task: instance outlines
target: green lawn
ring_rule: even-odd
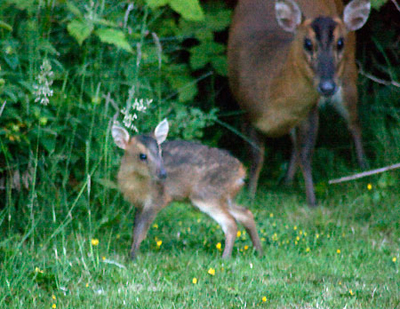
[[[142,246],[140,256],[133,263],[127,259],[131,238],[133,210],[113,189],[114,198],[105,214],[96,213],[96,208],[84,210],[77,208],[62,216],[37,217],[35,227],[30,223],[18,233],[11,227],[6,228],[8,220],[4,209],[2,213],[2,226],[6,236],[0,240],[1,273],[0,278],[0,308],[149,308],[240,308],[253,307],[276,308],[400,308],[400,215],[399,194],[392,189],[375,186],[368,190],[366,181],[332,186],[327,189],[324,196],[320,196],[321,204],[317,209],[307,209],[302,191],[284,191],[262,186],[255,202],[251,206],[244,192],[239,200],[254,211],[266,256],[258,257],[242,227],[231,260],[222,260],[218,244],[223,242],[223,232],[212,220],[184,203],[176,203],[159,214]]]

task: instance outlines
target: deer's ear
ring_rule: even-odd
[[[353,0],[345,7],[343,15],[343,20],[346,26],[349,31],[354,31],[360,29],[366,22],[369,16],[370,11],[371,7],[371,4],[369,0]]]
[[[113,139],[116,145],[121,148],[125,150],[129,141],[130,137],[129,134],[126,129],[116,124],[114,124],[111,130]]]
[[[165,119],[159,123],[155,129],[154,134],[158,144],[160,144],[164,142],[167,137],[169,129],[169,125],[167,119]]]
[[[275,9],[276,19],[278,23],[285,31],[290,32],[295,32],[297,28],[301,23],[302,19],[302,14],[300,9],[296,2],[291,0],[277,0],[275,3]]]

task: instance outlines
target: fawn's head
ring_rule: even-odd
[[[312,19],[303,16],[299,7],[295,1],[291,0],[276,0],[275,4],[276,18],[278,23],[284,30],[295,34],[294,44],[298,45],[296,57],[296,65],[303,70],[312,81],[317,90],[322,96],[329,97],[335,94],[338,89],[339,79],[347,64],[346,60],[351,53],[350,50],[354,48],[354,38],[350,39],[348,33],[360,29],[365,23],[368,18],[371,6],[369,0],[352,0],[345,8],[342,17],[334,16],[322,16]],[[349,49],[349,53],[345,52]]]
[[[153,133],[130,137],[126,129],[116,124],[112,125],[112,135],[116,145],[125,151],[124,157],[120,167],[129,172],[135,173],[143,177],[149,177],[155,179],[165,179],[167,175],[162,158],[161,143],[165,141],[168,133],[169,127],[167,120],[165,119],[158,124]]]

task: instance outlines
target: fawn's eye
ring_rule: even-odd
[[[146,161],[147,159],[147,155],[145,154],[141,154],[143,153],[139,154],[139,159],[142,161]]]
[[[339,40],[337,42],[337,50],[340,51],[343,49],[344,45],[344,40],[343,38],[339,38]]]
[[[312,52],[313,49],[313,45],[311,40],[307,38],[304,41],[304,49],[309,52]]]

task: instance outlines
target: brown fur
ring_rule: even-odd
[[[357,72],[354,58],[355,50],[355,32],[348,32],[341,18],[343,11],[343,3],[338,0],[296,0],[302,12],[304,19],[294,34],[284,31],[278,23],[275,15],[274,0],[239,0],[234,15],[229,35],[228,52],[229,80],[232,91],[241,108],[247,112],[247,119],[257,131],[251,130],[250,135],[258,145],[259,151],[253,149],[253,163],[250,175],[250,190],[255,193],[259,175],[263,163],[264,141],[262,135],[278,137],[291,132],[294,149],[287,177],[288,183],[292,180],[298,164],[301,166],[306,183],[308,204],[312,206],[316,205],[311,173],[311,158],[317,133],[318,121],[317,105],[321,97],[317,90],[317,86],[320,81],[316,73],[316,59],[310,57],[304,50],[304,38],[308,36],[315,46],[316,37],[311,25],[314,19],[321,16],[331,17],[337,25],[333,33],[335,43],[339,37],[344,37],[345,49],[335,57],[335,75],[333,80],[342,89],[342,99],[335,106],[346,120],[355,142],[359,163],[364,168],[366,163],[361,141],[361,131],[359,123],[357,107]]]
[[[262,254],[261,244],[256,229],[253,214],[248,210],[235,204],[234,199],[241,188],[246,175],[244,167],[238,160],[222,150],[184,141],[163,142],[162,147],[162,157],[153,156],[156,151],[150,152],[138,137],[132,137],[129,142],[122,160],[118,176],[118,181],[121,191],[126,199],[135,205],[138,211],[135,218],[133,242],[131,252],[131,258],[135,257],[151,223],[161,209],[167,206],[171,201],[188,199],[202,211],[208,214],[220,224],[226,235],[223,257],[230,258],[237,230],[236,221],[243,224],[248,231],[257,250]],[[155,174],[156,169],[151,165],[156,165],[160,168],[164,167],[167,173],[166,179],[160,180]],[[148,158],[147,163],[140,161],[139,157],[140,153],[146,154]]]

